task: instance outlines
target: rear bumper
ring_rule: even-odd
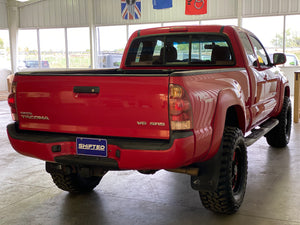
[[[14,149],[21,154],[40,159],[45,161],[56,162],[67,164],[78,164],[94,166],[105,167],[112,169],[135,169],[139,170],[146,169],[170,169],[185,166],[193,163],[194,151],[194,136],[193,131],[173,133],[170,140],[128,139],[122,138],[100,137],[107,139],[108,145],[108,158],[76,155],[76,137],[83,135],[76,135],[49,133],[41,132],[23,131],[19,130],[16,124],[11,124],[7,126],[7,131],[10,142]]]

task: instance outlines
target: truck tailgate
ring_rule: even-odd
[[[92,135],[160,139],[168,139],[170,134],[169,129],[168,102],[168,90],[169,76],[165,74],[164,75],[146,76],[88,75],[57,75],[53,76],[49,75],[17,75],[15,79],[17,86],[17,96],[16,98],[20,129],[62,133],[70,133],[84,135]]]

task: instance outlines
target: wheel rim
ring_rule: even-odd
[[[287,114],[285,121],[285,131],[286,139],[288,142],[290,138],[291,124],[291,107],[288,107]]]
[[[241,158],[241,152],[240,147],[237,147],[234,152],[233,154],[232,161],[232,190],[234,194],[237,194],[239,192],[241,183],[241,169],[242,165]]]

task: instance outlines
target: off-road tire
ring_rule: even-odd
[[[215,191],[201,191],[199,192],[202,203],[204,207],[214,212],[224,214],[232,214],[236,212],[242,204],[244,196],[246,190],[247,176],[247,152],[243,134],[240,129],[233,127],[225,127],[223,136],[222,145],[219,151],[222,151],[219,180],[217,187]]]
[[[266,135],[266,139],[269,145],[273,147],[280,148],[284,147],[289,143],[291,130],[292,118],[292,111],[291,102],[289,97],[284,97],[284,100],[282,109],[280,113],[277,117],[278,121],[279,119],[279,124],[275,127],[267,134]]]
[[[102,178],[103,177],[98,177],[94,176],[90,177],[81,177],[78,173],[74,173],[70,174],[67,175],[62,172],[58,171],[50,173],[52,177],[53,181],[56,185],[59,188],[65,191],[67,191],[74,194],[84,193],[92,191],[99,183]]]

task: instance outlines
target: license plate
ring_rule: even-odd
[[[106,139],[102,139],[86,138],[77,137],[76,140],[76,144],[77,154],[84,155],[96,156],[103,157],[107,157],[107,141]]]

